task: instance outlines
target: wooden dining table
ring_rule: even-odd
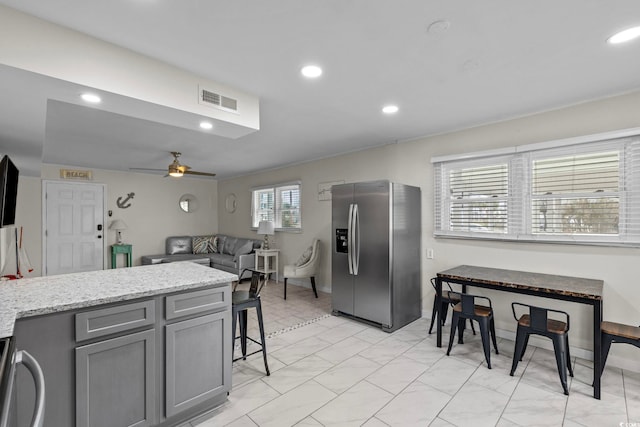
[[[600,399],[601,393],[601,375],[602,371],[601,348],[601,336],[600,329],[603,313],[603,280],[593,279],[502,269],[462,265],[437,273],[436,284],[437,308],[441,310],[442,282],[461,284],[463,292],[470,286],[514,293],[524,294],[577,303],[591,305],[593,310],[593,342],[594,398]],[[437,346],[442,347],[442,322],[437,321]],[[443,313],[440,312],[438,318],[441,319]]]

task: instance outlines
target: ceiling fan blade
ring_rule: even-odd
[[[191,171],[191,167],[187,165],[179,164],[178,157],[182,154],[178,152],[170,152],[174,158],[173,162],[165,169],[141,168],[129,168],[129,170],[134,171],[142,171],[163,172],[165,177],[170,177],[172,172],[174,177],[180,177],[179,173],[189,175],[204,176],[213,177],[217,175],[214,173]]]
[[[214,173],[210,173],[194,171],[186,170],[183,173],[185,174],[203,176],[210,176],[212,177],[217,175]]]
[[[162,172],[166,172],[167,170],[166,168],[162,169],[150,168],[129,168],[130,171],[149,171]]]

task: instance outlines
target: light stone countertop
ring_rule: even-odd
[[[238,279],[237,275],[191,262],[175,262],[170,263],[135,267],[14,280],[0,282],[0,338],[12,336],[16,319],[77,309],[198,288],[214,285],[223,285]]]

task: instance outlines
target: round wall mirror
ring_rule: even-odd
[[[187,213],[191,213],[195,212],[198,208],[199,204],[198,205],[198,200],[195,195],[189,194],[185,194],[181,196],[179,202],[179,206],[181,210]]]
[[[225,208],[228,213],[234,213],[236,209],[237,205],[236,195],[233,193],[231,193],[226,196],[225,203]]]

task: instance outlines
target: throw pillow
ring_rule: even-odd
[[[217,244],[215,236],[196,236],[192,238],[193,254],[200,254],[215,253],[217,250]]]
[[[192,236],[174,236],[172,237],[168,237],[165,242],[165,251],[167,255],[182,254],[189,254],[193,253],[192,244]]]
[[[235,247],[237,242],[237,238],[233,237],[227,236],[224,242],[224,244],[221,253],[229,255],[234,255],[235,251]]]
[[[245,255],[251,253],[253,250],[253,241],[250,240],[245,243],[239,247],[234,255],[234,261],[235,263],[240,255]]]
[[[214,247],[215,251],[214,253],[218,253],[222,254],[223,252],[224,245],[226,240],[226,236],[224,235],[216,235],[215,244],[216,242],[215,249]]]
[[[295,266],[299,267],[307,263],[311,258],[313,250],[313,246],[309,246],[302,254],[297,261],[296,260]]]

